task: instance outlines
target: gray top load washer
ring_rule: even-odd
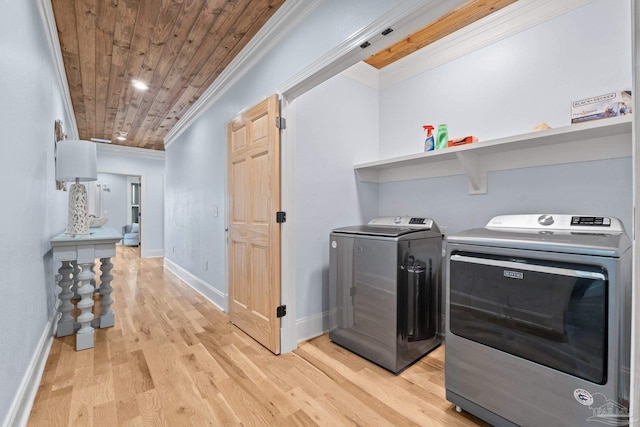
[[[334,342],[396,373],[401,371],[440,344],[443,332],[440,324],[441,290],[440,268],[442,255],[442,234],[431,218],[403,217],[383,217],[374,219],[367,224],[334,229],[330,235],[330,329],[329,338]]]

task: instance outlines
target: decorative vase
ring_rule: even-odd
[[[69,195],[68,216],[67,233],[70,235],[88,235],[89,233],[88,210],[86,186],[77,182],[71,186]]]

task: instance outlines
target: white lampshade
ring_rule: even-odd
[[[79,140],[66,140],[57,142],[56,155],[56,181],[75,182],[77,179],[82,182],[97,180],[97,153],[95,143],[89,141]]]

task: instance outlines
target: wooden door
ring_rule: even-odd
[[[278,95],[273,95],[232,120],[228,126],[228,152],[229,232],[228,237],[229,281],[229,313],[232,322],[275,354],[280,354],[280,320],[275,313],[280,303],[280,224],[276,222],[276,213],[280,207],[280,146],[279,129],[275,126],[279,108]]]

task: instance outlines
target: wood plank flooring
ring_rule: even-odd
[[[162,258],[140,260],[137,248],[118,246],[113,271],[115,327],[96,331],[95,348],[78,352],[74,350],[75,340],[73,336],[55,339],[29,419],[29,426],[332,426],[487,426],[483,422],[467,414],[458,414],[444,396],[444,347],[439,348],[397,376],[331,343],[325,335],[301,344],[296,351],[276,357],[229,322],[228,317],[162,267]]]

